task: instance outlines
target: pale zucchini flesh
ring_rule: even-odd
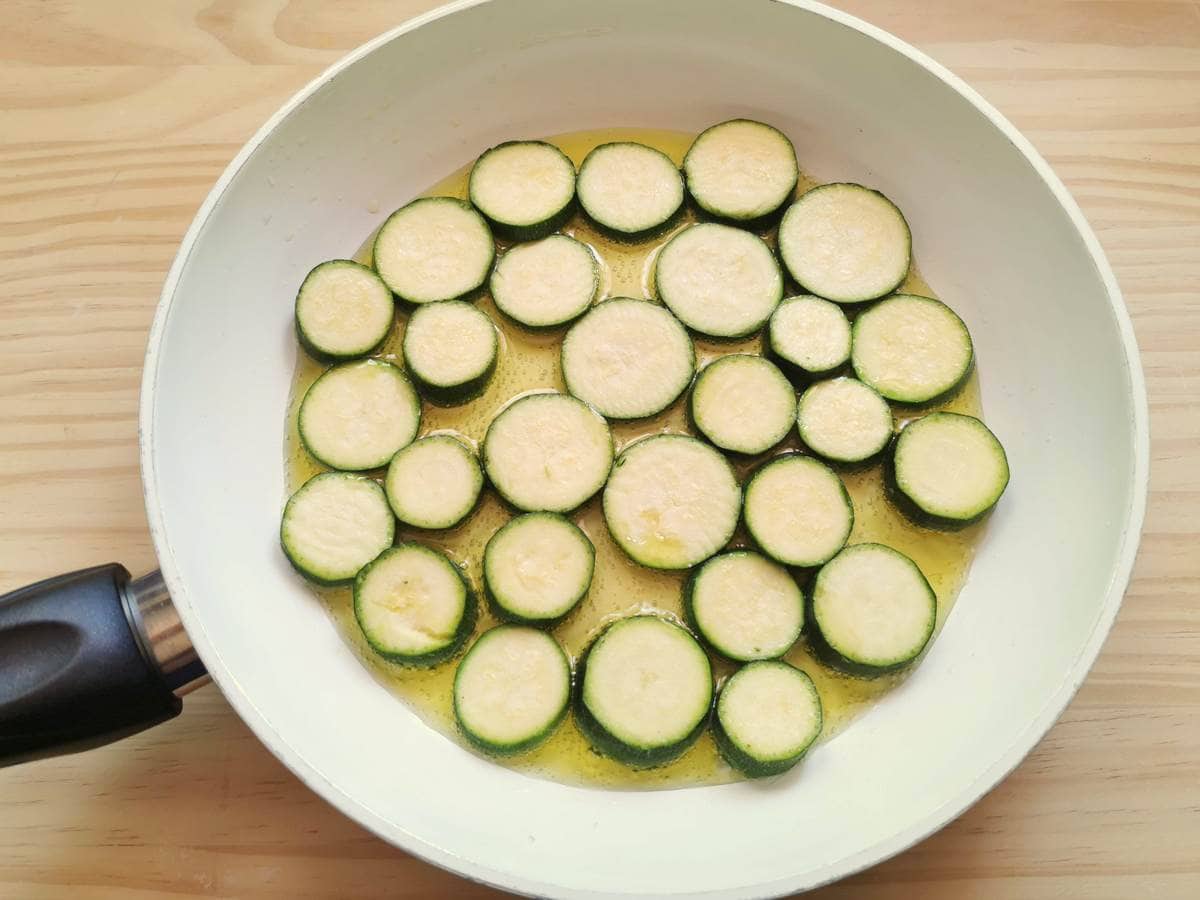
[[[492,266],[495,252],[494,239],[485,219],[468,203],[448,196],[417,199],[393,213],[380,228],[373,245],[373,262],[375,270],[396,296],[412,305],[470,297],[485,283]]]
[[[791,384],[775,365],[762,357],[748,354],[731,354],[722,357],[702,369],[695,381],[689,399],[689,414],[698,431],[720,449],[743,454],[762,453],[779,443],[790,431],[796,415],[796,396]]]
[[[375,272],[367,267],[351,260],[332,260],[320,264],[309,272],[298,291],[295,303],[295,322],[298,337],[302,345],[317,357],[337,360],[354,358],[369,354],[385,340],[392,328],[394,317],[394,302],[392,293]]]
[[[434,435],[421,438],[399,451],[389,464],[385,480],[387,499],[397,519],[413,527],[435,530],[454,528],[463,522],[475,508],[483,486],[483,474],[475,454],[459,440],[447,435]]]
[[[799,171],[794,149],[789,139],[776,129],[763,123],[745,119],[735,119],[711,126],[696,138],[683,160],[683,170],[688,191],[698,206],[711,215],[736,222],[751,222],[762,219],[779,210],[792,195],[797,184]]]
[[[542,141],[513,141],[494,146],[481,155],[471,170],[468,185],[469,200],[488,220],[496,234],[507,241],[532,240],[546,236],[564,224],[571,212],[575,194],[576,171],[571,160],[557,147]]]
[[[500,258],[490,278],[490,294],[500,312],[517,323],[533,329],[553,328],[571,322],[587,311],[597,296],[600,284],[598,264],[591,248],[572,237],[556,234],[539,241],[515,246]]]
[[[512,506],[525,511],[567,512],[576,508],[596,493],[606,482],[613,459],[613,441],[607,422],[595,410],[576,398],[556,393],[540,393],[522,397],[503,409],[490,423],[484,440],[482,454],[485,470],[494,487]]]
[[[823,725],[823,711],[819,695],[810,677],[804,672],[782,661],[761,661],[744,666],[726,681],[717,700],[714,730],[718,747],[728,763],[748,777],[765,777],[782,773],[796,765],[819,736]]]
[[[611,419],[637,419],[657,414],[677,400],[691,382],[695,365],[695,350],[691,339],[683,327],[667,309],[647,301],[628,298],[613,298],[597,305],[572,326],[565,336],[561,349],[561,365],[567,390]]]
[[[664,569],[687,569],[707,559],[725,546],[736,529],[741,502],[741,491],[731,467],[720,453],[694,438],[681,435],[660,435],[641,439],[625,449],[617,460],[603,494],[603,513],[612,538],[631,559],[646,567]]]
[[[847,364],[851,354],[851,326],[841,308],[832,302],[810,295],[801,295],[785,299],[776,309],[768,323],[768,347],[774,357],[803,375],[811,376],[827,374]]]
[[[655,265],[655,286],[659,297],[683,324],[696,332],[718,338],[738,338],[754,333],[765,324],[783,296],[783,279],[779,267],[767,244],[755,234],[730,226],[709,222],[690,226],[673,237],[660,252]]]
[[[842,549],[849,537],[854,521],[853,507],[844,485],[836,473],[825,464],[811,457],[793,453],[778,457],[766,463],[752,475],[745,489],[744,520],[751,537],[765,554],[781,564],[800,567],[815,567],[823,564]]]
[[[482,391],[496,368],[499,350],[498,333],[490,318],[476,307],[463,301],[441,301],[418,306],[409,318],[402,341],[402,352],[406,369],[424,395],[435,403],[454,404],[465,402]]]
[[[620,238],[637,239],[658,232],[674,218],[683,204],[684,188],[681,174],[669,157],[654,148],[631,142],[613,142],[598,146],[588,153],[580,166],[577,182],[577,194],[580,205],[589,218],[603,230]]]
[[[693,571],[685,587],[684,600],[688,622],[704,641],[718,653],[729,659],[741,662],[779,657],[791,649],[799,637],[804,623],[804,595],[793,578],[784,567],[757,553],[739,550],[715,556]]]
[[[856,303],[876,299],[894,291],[906,278],[910,266],[911,236],[907,223],[897,207],[880,193],[857,184],[835,183],[815,187],[804,194],[784,212],[779,229],[779,253],[790,275],[805,291],[839,303]]]
[[[399,368],[380,360],[368,359],[340,364],[329,369],[314,382],[303,397],[297,417],[299,435],[307,451],[318,461],[332,468],[351,471],[364,471],[385,466],[395,453],[415,439],[421,420],[420,401],[410,382]]]
[[[489,539],[483,554],[483,575],[485,587],[493,609],[500,618],[526,624],[547,625],[556,623],[572,611],[587,593],[593,575],[595,550],[586,534],[568,519],[553,513],[529,513],[510,520]]]
[[[337,472],[319,474],[308,480],[289,498],[282,515],[280,538],[283,550],[294,567],[307,578],[319,584],[331,585],[345,583],[353,579],[360,570],[391,545],[394,538],[395,521],[379,484],[363,476]]]
[[[892,412],[886,401],[870,387],[855,379],[843,377],[816,382],[808,387],[799,399],[796,418],[799,437],[813,453],[833,463],[851,465],[859,465],[875,458],[887,447],[893,432]]]

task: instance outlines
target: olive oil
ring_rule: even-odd
[[[572,516],[596,546],[595,577],[582,605],[553,632],[575,660],[605,623],[636,612],[654,611],[680,618],[682,588],[687,574],[653,571],[636,565],[610,540],[597,497]],[[884,497],[880,466],[844,475],[857,517],[850,542],[879,541],[915,559],[937,593],[939,630],[965,579],[982,527],[977,525],[952,535],[916,528],[899,515]],[[450,433],[477,449],[494,414],[517,395],[537,389],[563,390],[558,348],[565,328],[544,335],[525,332],[502,318],[486,295],[478,302],[500,329],[500,353],[496,373],[482,396],[461,407],[424,406],[421,434]],[[502,764],[557,781],[615,788],[674,788],[736,780],[740,777],[721,760],[708,733],[678,760],[655,770],[636,771],[595,754],[569,720],[541,747]],[[382,661],[368,649],[353,617],[349,587],[314,589],[350,645],[381,682],[416,710],[429,725],[458,740],[451,709],[454,662],[430,670],[401,668]],[[653,297],[653,259],[672,234],[689,223],[686,217],[669,232],[645,242],[626,244],[605,238],[578,215],[563,230],[594,248],[602,263],[601,296]],[[826,712],[822,739],[832,737],[878,698],[902,682],[903,674],[872,680],[853,679],[832,672],[812,659],[802,641],[786,657],[813,677]],[[450,532],[429,533],[400,527],[397,540],[416,540],[438,547],[462,567],[479,594],[482,551],[488,539],[512,514],[487,490],[477,510],[465,523]],[[323,469],[304,452],[296,431],[296,411],[303,394],[324,368],[298,349],[291,404],[286,419],[286,479],[289,493]],[[611,129],[550,137],[578,165],[593,146],[612,140],[635,140],[658,148],[679,164],[694,136],[666,131]],[[658,432],[690,432],[682,399],[653,419],[612,425],[617,451],[640,437]],[[730,352],[762,352],[761,336],[737,342],[696,341],[698,366]],[[941,408],[977,415],[981,414],[977,376],[973,374],[964,389]],[[468,166],[432,187],[426,194],[466,198]],[[375,355],[399,364],[405,314],[400,311],[394,332]],[[901,290],[935,297],[914,266]],[[733,461],[740,477],[746,475],[762,458]],[[496,624],[487,609],[482,607],[477,633]],[[371,235],[355,258],[370,264]],[[794,433],[769,455],[799,446]],[[733,668],[717,660],[714,672],[723,679]],[[816,183],[802,174],[798,192]],[[747,545],[745,533],[739,531],[732,543]],[[836,752],[836,748],[817,747],[812,752]]]

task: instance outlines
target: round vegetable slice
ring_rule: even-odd
[[[975,417],[952,413],[933,413],[906,426],[897,438],[889,471],[889,479],[893,497],[904,512],[917,523],[946,530],[958,529],[981,519],[995,506],[1009,482],[1009,467],[1003,446],[985,424]]]
[[[746,485],[744,517],[750,535],[765,554],[784,565],[811,567],[823,564],[841,550],[850,535],[854,519],[853,508],[844,484],[834,471],[818,460],[798,454],[788,454],[773,459],[758,469]]]
[[[965,383],[973,363],[973,347],[969,332],[961,319],[947,306],[935,299],[913,295],[898,294],[884,300],[859,315],[853,326],[852,364],[858,378],[889,400],[912,405],[932,403],[950,396]]]
[[[421,420],[420,401],[411,384],[399,368],[380,360],[368,359],[334,366],[321,375],[309,388],[301,403],[297,419],[299,433],[304,446],[314,458],[332,468],[354,471],[370,470],[386,465],[395,453],[415,439]]]
[[[579,169],[577,184],[578,199],[585,213],[606,232],[625,239],[637,239],[656,233],[675,217],[683,204],[684,192],[682,176],[670,158],[656,149],[634,142],[614,142],[599,145],[587,154]]]
[[[554,624],[566,616],[586,594],[592,580],[595,552],[592,543],[580,528],[562,516],[550,513],[531,513],[511,519],[488,540],[483,557],[483,578],[492,606],[501,618],[528,624]]]
[[[796,395],[790,383],[774,364],[762,357],[745,354],[732,354],[720,358],[704,368],[696,379],[689,399],[689,412],[698,430],[715,445],[725,450],[746,454],[762,453],[779,443],[788,434],[796,415]]]
[[[353,595],[354,613],[367,643],[378,654],[391,662],[422,666],[434,665],[456,654],[471,633],[474,622],[474,598],[460,570],[441,552],[417,543],[404,543],[385,551],[359,573],[354,582]]]
[[[776,129],[763,123],[745,119],[735,119],[711,126],[696,138],[683,160],[683,170],[688,191],[699,206],[712,215],[733,221],[746,222],[763,218],[777,211],[792,195],[798,181],[798,166],[793,146],[788,138]]]
[[[387,338],[394,320],[394,300],[391,292],[375,272],[361,264],[348,260],[332,260],[320,264],[310,271],[301,285],[295,301],[295,319],[297,334],[302,345],[316,356],[331,359],[349,359],[369,354]]]
[[[497,145],[481,155],[471,170],[468,186],[469,200],[488,220],[497,234],[506,240],[531,240],[543,237],[555,231],[569,218],[575,193],[576,172],[572,161],[557,147],[543,141],[514,141]]]
[[[807,447],[814,453],[834,463],[857,465],[873,459],[885,449],[892,436],[893,423],[891,410],[886,401],[870,387],[853,378],[835,378],[814,383],[800,396],[796,417],[798,432]]]
[[[606,481],[613,461],[613,442],[607,422],[593,409],[578,399],[557,393],[541,393],[522,397],[503,409],[490,424],[484,440],[482,453],[485,471],[498,492],[513,506],[526,511],[566,512],[578,507],[596,493]]]
[[[823,566],[813,582],[811,620],[814,626],[813,644],[826,661],[850,674],[872,677],[905,667],[917,658],[931,639],[935,625],[937,604],[934,592],[918,567],[908,556],[881,544],[865,543],[849,546]]]
[[[650,767],[666,763],[686,750],[700,735],[707,720],[713,697],[712,670],[706,653],[686,630],[657,616],[643,615],[619,620],[608,627],[590,647],[583,662],[577,720],[581,730],[596,750],[631,766]]]
[[[566,389],[610,419],[637,419],[660,413],[680,397],[691,381],[695,365],[694,346],[686,331],[668,310],[650,302],[628,298],[614,298],[596,305],[567,331],[561,350],[561,362]]]
[[[750,232],[717,223],[700,223],[684,229],[672,238],[658,255],[655,268],[656,290],[663,302],[683,324],[700,333],[720,338],[739,338],[755,332],[765,324],[783,296],[783,278],[773,255],[763,240]]]
[[[603,510],[608,528],[616,543],[636,562],[653,569],[688,569],[718,552],[731,538],[737,524],[742,494],[729,464],[721,454],[696,439],[681,435],[658,435],[639,440],[625,449],[618,459],[603,494]]]
[[[400,521],[412,526],[425,529],[449,529],[461,524],[474,509],[483,487],[483,474],[475,454],[459,440],[448,435],[433,435],[419,439],[398,452],[389,465],[385,481],[385,489],[389,504]]]
[[[719,750],[730,765],[750,778],[776,775],[796,766],[820,734],[823,720],[822,705],[814,684],[806,673],[782,661],[761,661],[744,666],[725,683],[717,700],[714,732]]]
[[[453,405],[467,401],[481,392],[494,372],[497,364],[499,345],[497,330],[489,317],[477,308],[462,301],[442,301],[416,307],[408,322],[402,344],[402,352],[406,368],[424,395],[434,402]]]
[[[416,200],[391,214],[381,227],[373,245],[374,268],[396,296],[413,305],[462,298],[471,295],[485,283],[493,263],[495,247],[491,231],[483,217],[468,203],[451,197],[430,197]]]
[[[316,475],[299,488],[288,500],[282,516],[280,535],[282,547],[288,559],[301,574],[318,584],[333,585],[348,582],[365,566],[391,545],[394,538],[395,520],[377,483],[363,476],[335,472]]]
[[[757,553],[749,551],[731,551],[711,558],[693,572],[685,587],[684,604],[689,623],[709,646],[724,657],[737,661],[747,661],[779,657],[788,651],[798,639],[804,623],[804,595],[785,568]]]
[[[851,352],[851,326],[841,308],[832,302],[809,295],[800,295],[786,299],[777,307],[768,324],[768,346],[774,357],[805,375],[819,375],[828,373],[844,365],[849,361]]]
[[[470,742],[486,752],[502,757],[532,749],[549,737],[565,717],[570,698],[571,672],[568,658],[553,637],[537,629],[503,624],[486,632],[474,643],[458,666],[453,688],[453,709],[460,729]]]
[[[505,315],[517,323],[533,329],[551,328],[566,324],[581,315],[591,306],[599,291],[599,270],[595,255],[588,246],[566,235],[553,235],[539,241],[515,246],[500,258],[490,279],[490,291],[497,308]]]
[[[892,292],[904,281],[910,267],[911,237],[907,223],[898,208],[882,194],[857,184],[835,183],[815,187],[804,194],[784,212],[779,231],[779,252],[787,271],[805,291],[841,303],[854,303],[876,299]]]

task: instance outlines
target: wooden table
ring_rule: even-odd
[[[1154,439],[1151,505],[1134,580],[1114,632],[1089,680],[1056,727],[1015,774],[953,825],[900,857],[818,894],[821,898],[1197,898],[1200,890],[1200,8],[1194,0],[923,0],[847,0],[843,6],[926,50],[977,87],[1030,137],[1072,189],[1105,246],[1132,312],[1146,368]],[[144,517],[137,465],[138,384],[146,334],[164,275],[197,205],[239,146],[281,102],[348,49],[435,3],[430,0],[254,0],[6,1],[0,36],[0,591],[60,571],[118,558],[138,573],[155,565]],[[211,686],[188,697],[185,716],[116,746],[0,773],[0,898],[224,896],[272,898],[495,895],[388,847],[325,805],[267,753]]]

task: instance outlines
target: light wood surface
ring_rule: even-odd
[[[1060,723],[1012,776],[951,827],[888,863],[813,895],[823,898],[1200,898],[1200,6],[1192,0],[845,0],[842,6],[923,48],[969,81],[1024,130],[1073,190],[1109,255],[1132,312],[1146,368],[1154,438],[1151,504],[1136,573],[1121,615],[1094,671]],[[58,571],[116,559],[138,573],[154,567],[136,465],[138,380],[147,331],[165,272],[197,205],[238,147],[283,100],[348,49],[433,4],[427,0],[202,0],[5,0],[0,39],[0,591]],[[404,855],[361,830],[309,792],[252,737],[211,686],[188,697],[183,717],[113,747],[0,772],[0,898],[233,896],[259,898],[495,895]]]

